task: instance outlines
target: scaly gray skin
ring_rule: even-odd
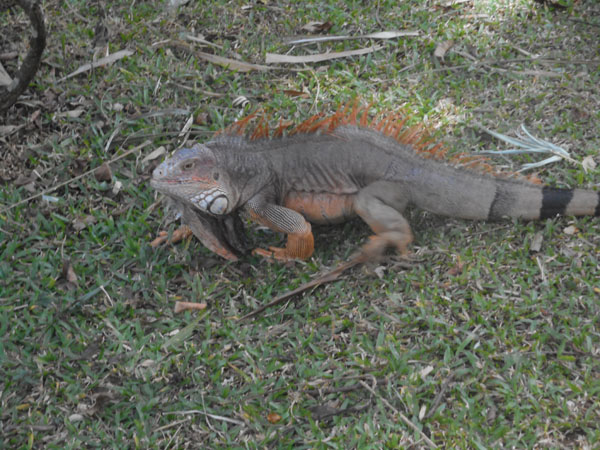
[[[176,199],[170,198],[173,202],[173,206],[180,216],[183,223],[189,227],[192,232],[207,248],[223,257],[232,261],[237,261],[239,257],[247,253],[248,247],[243,224],[237,212],[232,213],[228,215],[214,216],[203,212],[194,207],[189,204]]]
[[[358,214],[376,233],[363,248],[365,255],[378,256],[390,245],[404,253],[412,239],[410,226],[402,214],[407,205],[411,204],[434,213],[456,218],[497,220],[503,217],[526,219],[542,219],[559,215],[600,215],[600,192],[581,189],[556,189],[483,174],[450,166],[435,160],[421,158],[410,145],[403,144],[379,131],[355,125],[341,125],[327,133],[300,133],[289,137],[248,139],[222,134],[206,144],[180,150],[155,169],[151,184],[157,190],[205,214],[223,218],[240,210],[257,222],[289,235],[285,248],[256,249],[255,253],[283,260],[308,258],[313,252],[313,239],[310,223],[338,223]]]
[[[206,214],[196,210],[188,204],[181,202],[182,222],[189,226],[195,236],[208,248],[226,258],[234,261],[246,253],[248,249],[243,224],[237,212],[222,216],[214,216]]]

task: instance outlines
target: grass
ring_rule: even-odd
[[[565,2],[566,10],[553,10],[530,1],[416,2],[191,2],[173,11],[156,2],[113,2],[104,10],[110,53],[126,48],[136,51],[131,57],[59,83],[55,81],[90,60],[100,11],[97,3],[48,0],[44,5],[51,38],[34,85],[3,118],[3,124],[24,127],[0,133],[3,188],[0,192],[0,438],[1,448],[184,448],[188,447],[309,448],[422,448],[426,437],[442,448],[595,448],[600,443],[600,268],[600,225],[597,218],[564,218],[533,222],[472,223],[411,211],[409,215],[416,237],[410,266],[393,255],[384,263],[355,269],[340,280],[243,324],[234,319],[345,260],[366,238],[369,229],[359,222],[316,229],[316,252],[310,261],[285,265],[269,263],[251,256],[232,264],[206,251],[197,240],[153,250],[148,244],[160,228],[173,229],[147,181],[157,160],[144,163],[142,158],[161,145],[171,150],[182,142],[177,136],[190,114],[205,118],[193,127],[191,139],[203,140],[257,106],[278,117],[299,121],[318,111],[329,111],[356,95],[384,110],[403,107],[458,153],[499,145],[470,124],[474,121],[505,134],[525,123],[534,134],[567,147],[578,161],[589,155],[600,163],[599,61],[597,56],[598,8],[595,1]],[[332,22],[331,34],[359,34],[392,29],[420,30],[420,36],[384,42],[383,50],[364,56],[263,72],[241,73],[207,63],[163,42],[189,32],[221,47],[201,50],[262,64],[266,52],[286,53],[283,36],[299,34],[306,21]],[[539,177],[552,185],[598,187],[599,171],[561,163],[542,169]],[[112,182],[86,176],[50,193],[55,201],[36,199],[7,210],[19,201],[97,167],[148,139],[153,143],[111,165]],[[0,13],[1,47],[25,53],[21,37],[28,26],[23,14]],[[345,41],[294,48],[292,54],[350,50],[371,44],[360,41]],[[208,302],[205,312],[173,314],[174,300]],[[251,239],[259,246],[280,242],[281,237],[253,229]],[[456,43],[441,62],[431,56],[437,45],[451,38]],[[497,164],[514,170],[531,158],[497,159]],[[246,108],[233,105],[239,95],[250,100]],[[305,91],[308,97],[290,97],[284,90]],[[536,239],[543,240],[539,253],[530,249]],[[17,62],[9,58],[2,63],[11,71]]]

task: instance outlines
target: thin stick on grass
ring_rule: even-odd
[[[428,438],[412,421],[401,412],[392,405],[383,397],[377,393],[367,384],[363,381],[359,379],[359,383],[366,389],[374,396],[378,397],[384,404],[387,407],[400,417],[403,422],[412,429],[419,434],[424,441],[428,444],[430,448],[438,448],[435,443]]]
[[[16,207],[54,191],[73,182],[83,178],[93,173],[97,170],[97,167],[89,170],[84,173],[59,184],[44,190],[0,210],[0,213],[5,213]],[[106,164],[111,164],[131,154],[139,151],[151,143],[151,141],[147,140],[138,146],[106,162]]]
[[[242,426],[247,426],[244,422],[227,417],[213,414],[204,411],[196,410],[184,410],[182,411],[172,411],[164,412],[163,415],[173,414],[174,415],[185,415],[200,414],[213,419],[222,421]]]
[[[254,317],[271,307],[279,304],[309,289],[318,287],[318,286],[335,281],[342,273],[351,268],[366,261],[365,256],[360,253],[353,257],[347,262],[340,265],[332,271],[328,272],[320,277],[304,284],[293,290],[280,295],[270,302],[239,318],[238,322]]]

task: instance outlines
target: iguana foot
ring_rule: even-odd
[[[274,259],[281,262],[285,262],[297,260],[299,258],[288,255],[286,248],[273,247],[269,247],[269,249],[256,248],[252,252],[253,255],[257,255],[266,258],[270,259]]]
[[[157,247],[165,242],[172,244],[176,243],[192,235],[192,230],[186,225],[182,225],[181,227],[174,231],[170,240],[168,232],[164,231],[160,231],[157,237],[149,244],[153,248]]]
[[[275,247],[269,247],[269,250],[258,248],[253,250],[253,254],[274,259],[278,261],[284,262],[296,260],[303,260],[309,258],[312,254],[314,250],[314,238],[309,228],[308,232],[300,233],[294,233],[288,234],[288,239],[285,248]]]
[[[406,256],[409,254],[408,245],[412,240],[412,234],[407,234],[399,232],[388,231],[380,234],[374,235],[369,237],[369,241],[364,244],[361,249],[362,258],[364,258],[364,261],[371,260],[376,260],[382,257],[388,247],[395,247],[402,256]]]

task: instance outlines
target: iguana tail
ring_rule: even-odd
[[[585,216],[600,216],[600,191],[580,189],[560,189],[511,179],[488,177],[443,165],[435,176],[417,183],[411,190],[411,201],[419,207],[438,214],[459,218],[470,219],[498,220],[504,217],[518,218],[528,220],[544,219],[560,215]]]

